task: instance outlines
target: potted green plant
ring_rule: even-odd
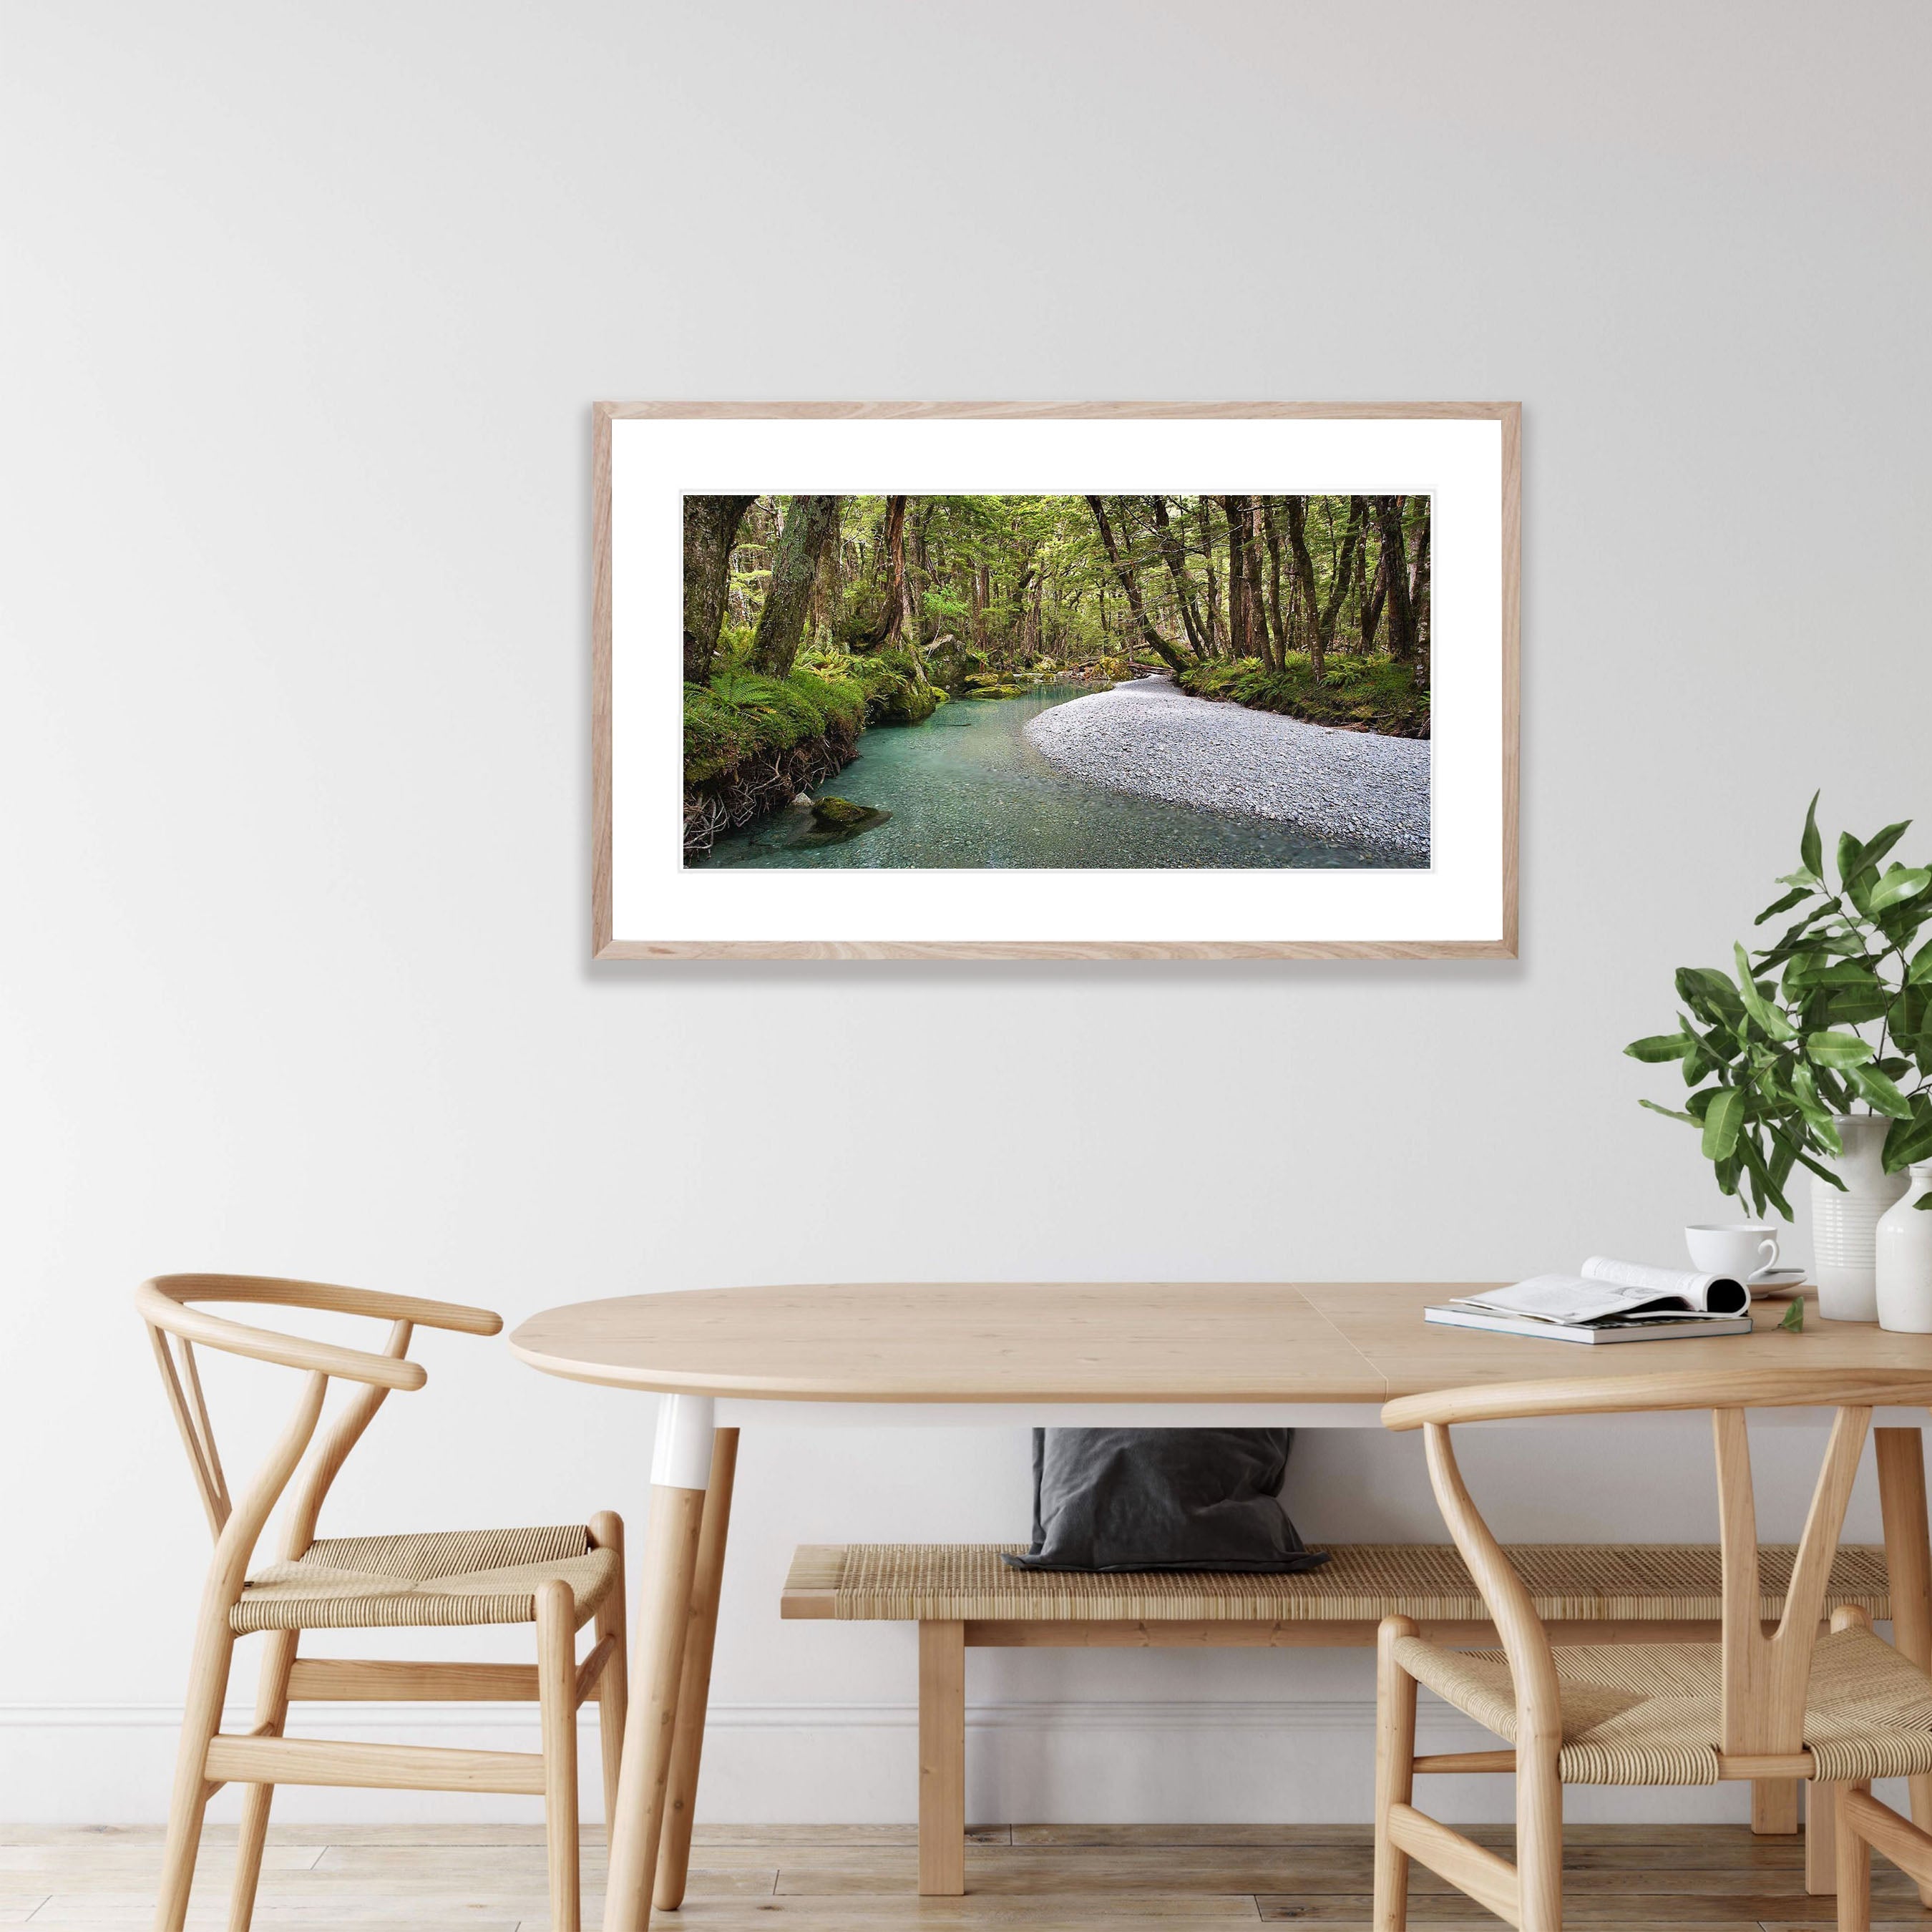
[[[1754,952],[1736,944],[1734,973],[1706,967],[1680,968],[1675,984],[1684,1008],[1676,1032],[1639,1039],[1624,1050],[1640,1061],[1679,1063],[1690,1094],[1682,1109],[1640,1103],[1697,1128],[1721,1191],[1793,1218],[1784,1187],[1796,1165],[1813,1174],[1814,1265],[1826,1316],[1874,1319],[1874,1228],[1904,1190],[1906,1166],[1932,1158],[1932,938],[1919,944],[1920,929],[1932,920],[1932,868],[1886,862],[1910,823],[1890,825],[1868,841],[1843,833],[1835,848],[1835,887],[1826,874],[1814,795],[1801,838],[1799,868],[1779,881],[1787,889],[1754,922],[1759,926],[1788,913],[1796,916],[1772,945]]]

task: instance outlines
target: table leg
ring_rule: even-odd
[[[659,1843],[704,1509],[712,1449],[714,1403],[709,1397],[668,1396],[662,1401],[652,1468],[652,1487],[614,1826],[610,1846],[603,1932],[646,1932]]]
[[[1919,1428],[1880,1428],[1874,1432],[1892,1614],[1893,1644],[1898,1652],[1923,1670],[1932,1670],[1932,1538],[1929,1538],[1923,1443]],[[1932,1776],[1920,1775],[1910,1780],[1910,1810],[1913,1822],[1922,1830],[1932,1829]],[[1922,1882],[1918,1888],[1922,1904],[1932,1905],[1932,1886]]]
[[[723,1568],[738,1446],[736,1429],[719,1429],[714,1432],[710,1478],[703,1512],[667,1789],[663,1832],[657,1862],[654,1900],[658,1910],[676,1910],[682,1902],[686,1888]]]

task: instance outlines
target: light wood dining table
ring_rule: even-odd
[[[1476,1384],[1672,1370],[1758,1371],[1785,1367],[1932,1370],[1932,1337],[1810,1318],[1800,1334],[1779,1330],[1784,1304],[1760,1306],[1752,1335],[1592,1347],[1426,1324],[1424,1307],[1495,1283],[866,1284],[697,1290],[589,1301],[539,1313],[514,1331],[510,1346],[531,1366],[574,1380],[661,1395],[652,1466],[652,1494],[604,1920],[604,1932],[644,1932],[652,1901],[670,1909],[682,1900],[740,1428],[758,1425],[1376,1427],[1388,1399]],[[1932,1669],[1932,1586],[1920,1409],[1875,1412],[1878,1476],[1898,1648]],[[1932,1778],[1912,1780],[1914,1819],[1932,1826]]]

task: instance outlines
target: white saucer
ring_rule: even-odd
[[[1804,1281],[1808,1270],[1802,1268],[1782,1268],[1768,1270],[1750,1277],[1746,1286],[1754,1297],[1771,1294],[1799,1285]]]

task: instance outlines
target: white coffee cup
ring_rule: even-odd
[[[1688,1226],[1684,1230],[1686,1244],[1694,1265],[1700,1272],[1748,1282],[1776,1266],[1779,1252],[1779,1238],[1772,1226],[1760,1222]]]

